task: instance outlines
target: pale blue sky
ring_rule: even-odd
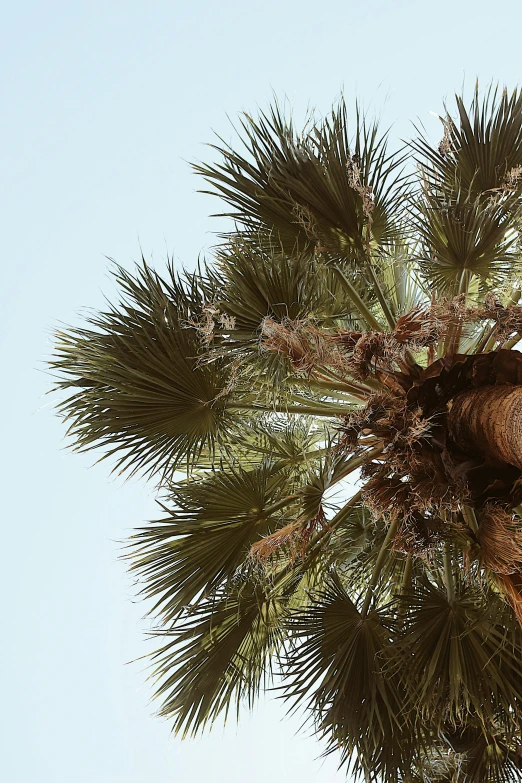
[[[495,3],[439,0],[435,3],[376,0],[210,2],[35,0],[4,5],[1,38],[2,258],[1,312],[3,529],[2,598],[2,739],[0,783],[258,783],[332,783],[345,779],[333,760],[316,761],[320,748],[313,740],[298,736],[299,720],[286,721],[280,705],[264,703],[252,718],[192,743],[171,739],[168,725],[155,718],[142,664],[123,665],[144,652],[142,605],[134,603],[132,586],[118,557],[119,543],[133,527],[156,515],[152,489],[137,481],[125,484],[108,478],[105,466],[90,467],[92,459],[66,453],[61,423],[51,413],[43,361],[50,351],[50,333],[59,322],[75,322],[82,307],[103,305],[102,290],[110,294],[106,255],[130,267],[142,248],[161,270],[167,251],[189,267],[209,244],[218,222],[206,218],[218,205],[195,192],[198,184],[185,161],[209,156],[202,143],[212,140],[212,129],[230,138],[229,116],[267,104],[272,92],[288,96],[300,113],[309,104],[325,111],[343,88],[349,103],[356,97],[380,111],[397,139],[411,134],[410,121],[419,118],[438,134],[431,111],[440,111],[443,98],[478,77],[514,85],[520,77],[522,7],[518,0]]]

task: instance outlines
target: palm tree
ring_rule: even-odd
[[[256,119],[242,116],[240,151],[218,141],[218,164],[195,166],[232,218],[231,232],[220,236],[211,260],[194,271],[159,275],[143,260],[133,275],[116,267],[121,299],[81,327],[59,332],[52,366],[66,395],[59,406],[79,451],[102,447],[118,471],[143,472],[162,489],[161,517],[135,532],[126,554],[157,622],[158,649],[151,658],[162,713],[181,734],[193,734],[244,700],[250,705],[275,674],[288,704],[306,707],[325,746],[369,781],[509,781],[522,779],[522,356],[516,347],[522,336],[519,280],[522,192],[522,93],[490,89],[483,96],[476,90],[469,104],[457,96],[455,116],[444,110],[441,143],[433,147],[423,134],[398,152],[390,152],[386,135],[356,108],[352,126],[343,100],[325,120],[310,117],[300,133],[277,104]]]

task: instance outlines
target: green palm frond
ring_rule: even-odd
[[[459,187],[473,200],[477,198],[485,199],[507,186],[520,194],[522,181],[512,174],[522,165],[522,91],[516,89],[511,94],[494,86],[490,86],[482,99],[477,85],[468,111],[462,96],[455,96],[457,111],[455,120],[448,111],[441,119],[445,136],[437,148],[433,148],[426,138],[421,137],[412,147],[420,154],[420,162],[431,183],[447,187]]]
[[[418,204],[419,212],[415,225],[422,238],[422,252],[420,258],[425,278],[431,286],[440,290],[458,292],[462,277],[475,275],[497,286],[510,274],[517,257],[514,252],[520,217],[522,181],[522,93],[516,89],[510,96],[504,89],[499,98],[498,90],[490,88],[482,100],[477,87],[468,113],[462,98],[457,96],[457,120],[453,119],[449,113],[443,118],[444,138],[436,150],[424,137],[413,143],[422,175],[421,184],[422,196]]]
[[[235,319],[235,327],[232,331],[233,339],[252,339],[257,336],[263,319],[269,317],[278,320],[312,318],[321,321],[351,317],[350,304],[343,295],[339,282],[330,269],[313,254],[295,251],[289,255],[275,245],[268,250],[260,249],[258,244],[254,245],[255,236],[247,241],[237,239],[225,246],[217,249],[216,267],[209,267],[209,275],[219,277],[218,307]]]
[[[471,724],[464,728],[447,730],[445,737],[455,759],[459,777],[453,779],[468,783],[515,783],[520,780],[521,760],[519,746],[499,728],[495,730],[486,731],[477,721],[475,725]]]
[[[233,444],[238,449],[242,447],[245,451],[255,456],[256,462],[270,461],[274,466],[274,470],[284,470],[301,472],[324,455],[326,450],[322,445],[328,438],[328,430],[324,424],[318,423],[311,417],[296,417],[292,419],[285,419],[281,417],[269,416],[256,420],[248,431],[243,429]]]
[[[367,508],[361,504],[350,509],[328,542],[328,547],[324,556],[335,570],[344,576],[348,573],[351,586],[360,585],[359,593],[362,588],[352,570],[354,562],[364,551],[371,548],[375,537],[375,522]],[[362,581],[367,584],[367,578]]]
[[[309,697],[319,734],[327,738],[330,749],[341,749],[343,761],[349,761],[354,751],[352,762],[356,770],[364,767],[372,780],[409,766],[414,755],[415,741],[404,711],[404,695],[398,677],[383,670],[388,644],[387,633],[376,611],[364,617],[349,596],[338,578],[332,576],[321,592],[316,593],[309,607],[294,615],[289,622],[292,644],[287,667],[289,679],[286,691],[287,698],[302,700]]]
[[[422,217],[418,224],[420,241],[418,258],[423,276],[430,286],[442,293],[457,293],[466,289],[467,282],[474,275],[497,286],[510,276],[518,257],[516,251],[517,236],[509,205],[512,199],[505,200],[493,199],[486,204],[479,200],[471,201],[460,193],[455,197],[446,193],[441,196],[426,194],[420,209]]]
[[[131,541],[132,570],[145,582],[144,595],[154,599],[155,603],[151,610],[166,622],[171,620],[198,595],[205,597],[232,579],[245,560],[252,545],[278,523],[281,510],[297,501],[295,495],[281,496],[281,490],[285,488],[286,476],[265,467],[247,471],[239,468],[220,471],[207,478],[189,483],[180,482],[172,488],[169,504],[175,507],[171,512],[164,506],[167,516],[148,525],[136,532]]]
[[[522,653],[520,629],[513,628],[512,619],[503,631],[494,615],[496,611],[508,619],[500,601],[491,595],[486,605],[485,596],[475,587],[459,582],[455,600],[448,599],[447,592],[424,579],[416,584],[414,593],[407,596],[408,609],[407,626],[401,645],[404,652],[404,663],[409,669],[403,681],[413,690],[414,708],[425,714],[432,721],[445,721],[464,724],[470,716],[476,717],[485,726],[503,720],[510,724],[522,696],[522,674],[519,661]],[[502,634],[510,636],[510,644],[502,640]]]
[[[196,460],[203,450],[214,450],[234,421],[236,415],[225,408],[229,371],[223,362],[204,363],[200,361],[202,350],[196,330],[186,328],[188,319],[199,313],[202,303],[201,298],[184,288],[172,273],[170,282],[166,283],[144,264],[135,277],[117,267],[116,276],[123,293],[120,305],[89,319],[91,328],[75,328],[58,332],[55,358],[50,366],[59,376],[58,388],[72,393],[59,407],[69,426],[69,434],[75,438],[77,450],[85,451],[102,444],[109,456],[116,455],[116,468],[153,472],[171,471],[185,459]]]
[[[271,676],[271,662],[281,649],[286,633],[284,625],[288,601],[297,588],[301,575],[292,573],[270,588],[245,582],[237,587],[220,591],[197,605],[169,632],[161,631],[161,637],[169,640],[153,656],[153,677],[158,681],[157,696],[163,700],[160,714],[173,720],[174,731],[184,734],[195,734],[223,713],[224,718],[235,702],[237,709],[244,699],[250,706],[261,688]]]
[[[297,248],[329,253],[336,257],[355,259],[366,252],[366,228],[373,243],[383,246],[397,241],[405,233],[398,206],[404,196],[406,183],[401,171],[403,156],[388,153],[386,135],[380,135],[377,124],[368,123],[357,109],[353,140],[350,141],[346,106],[342,100],[338,108],[323,122],[310,121],[303,134],[297,136],[291,122],[284,121],[277,103],[267,115],[261,114],[257,121],[246,115],[242,121],[243,140],[247,157],[240,156],[228,145],[216,148],[222,159],[220,164],[195,166],[195,170],[215,188],[213,192],[225,200],[234,210],[230,215],[246,228],[267,231],[290,254]]]
[[[277,103],[268,114],[261,114],[257,123],[248,115],[244,115],[240,121],[241,128],[238,134],[246,151],[243,156],[220,139],[223,146],[211,145],[220,155],[222,162],[214,165],[199,164],[194,166],[195,171],[203,176],[214,188],[211,193],[223,199],[235,211],[225,214],[256,230],[268,228],[269,232],[275,231],[278,240],[286,251],[292,252],[297,247],[313,250],[314,242],[308,236],[303,224],[299,222],[294,204],[288,194],[282,191],[274,177],[301,171],[306,162],[303,139],[297,137],[291,120],[285,119]]]
[[[389,299],[391,307],[398,317],[420,306],[425,306],[429,303],[430,295],[427,287],[422,278],[418,265],[413,259],[417,249],[405,244],[397,244],[388,248],[382,254],[381,265],[383,286]]]

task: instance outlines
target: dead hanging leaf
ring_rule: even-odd
[[[320,231],[315,217],[309,207],[304,205],[296,204],[293,210],[296,221],[295,221],[304,231],[308,239],[318,245],[320,241]]]
[[[501,591],[510,604],[519,623],[522,627],[522,595],[520,591],[521,582],[520,575],[496,574],[496,581]]]
[[[454,146],[450,129],[450,125],[447,119],[441,118],[443,124],[444,132],[443,137],[438,146],[438,150],[441,156],[445,158],[454,150]]]
[[[490,503],[485,506],[477,535],[480,547],[481,560],[486,567],[495,573],[508,575],[518,573],[522,570],[522,525],[514,515],[497,505]]]
[[[322,507],[320,507],[318,513],[311,519],[307,521],[302,518],[293,521],[271,534],[262,538],[251,546],[248,556],[249,561],[258,564],[265,565],[271,560],[283,554],[293,563],[298,557],[304,558],[307,547],[314,533],[319,529],[327,528],[328,524]]]
[[[434,343],[439,339],[441,332],[444,327],[443,323],[433,310],[429,308],[414,307],[413,309],[399,318],[392,334],[394,339],[400,343],[406,343],[410,347],[415,347],[422,348]]]
[[[249,560],[257,563],[266,564],[273,556],[278,554],[284,548],[294,548],[295,541],[296,537],[300,530],[301,526],[298,521],[293,521],[271,534],[262,538],[251,546],[248,556]]]
[[[361,196],[363,212],[367,218],[371,218],[375,205],[375,198],[372,186],[364,185],[361,178],[361,172],[357,155],[352,155],[347,167],[348,175],[348,184]]]
[[[517,191],[521,178],[522,180],[522,166],[517,166],[511,168],[507,173],[502,184],[500,188],[495,189],[495,192],[502,192],[506,194],[513,193]]]
[[[318,366],[328,366],[336,368],[345,367],[346,362],[337,344],[328,335],[321,331],[309,320],[303,319],[277,321],[267,316],[262,322],[261,331],[261,349],[280,353],[288,357],[295,371],[304,374],[309,374]]]

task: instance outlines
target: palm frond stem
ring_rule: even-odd
[[[373,449],[357,456],[350,458],[337,477],[337,480],[341,480],[364,464],[370,461],[380,455],[384,448],[384,444],[382,442]]]
[[[473,533],[477,533],[478,529],[478,524],[476,516],[474,509],[466,505],[462,505],[462,515],[465,522],[467,526],[471,529]]]
[[[344,522],[346,517],[351,511],[355,507],[359,504],[362,498],[362,490],[360,490],[347,501],[328,523],[328,526],[321,530],[311,542],[309,547],[308,556],[304,561],[304,566],[307,565],[315,554],[316,547],[321,543],[324,538],[333,534],[340,525]]]
[[[263,517],[267,517],[271,516],[278,511],[292,503],[292,501],[297,501],[302,497],[298,492],[293,494],[289,495],[282,498],[276,502],[264,508],[262,514]]]
[[[329,368],[321,367],[317,369],[326,379],[330,378],[334,380],[336,384],[340,384],[343,386],[348,386],[356,390],[360,391],[361,394],[366,396],[372,392],[372,390],[380,389],[380,385],[379,382],[372,378],[366,378],[364,382],[350,380],[349,382],[339,376],[339,375]]]
[[[501,347],[505,349],[510,350],[516,346],[522,339],[522,333],[518,331],[515,335],[505,342],[503,343]]]
[[[343,272],[342,270],[337,267],[333,267],[334,274],[335,274],[348,294],[363,320],[365,321],[370,328],[376,331],[381,331],[382,327],[378,321],[364,302],[350,281]]]
[[[348,402],[359,402],[366,399],[370,391],[365,394],[360,392],[350,391],[347,389],[340,389],[339,386],[327,381],[313,378],[292,378],[292,384],[320,391],[326,392],[328,396],[336,397],[341,400],[345,400]],[[342,384],[348,388],[349,384]]]
[[[410,551],[407,556],[400,586],[400,597],[404,598],[405,595],[411,586],[413,566],[413,557]],[[406,616],[406,605],[404,599],[399,606],[397,621],[399,629],[402,627]]]
[[[277,404],[265,405],[255,402],[250,403],[246,402],[226,402],[225,408],[232,410],[239,410],[269,413],[297,414],[306,415],[313,415],[331,418],[337,415],[345,415],[347,410],[347,406],[337,406],[333,405],[327,408],[326,405],[311,405],[306,398],[297,398],[302,400],[303,404],[299,405]]]
[[[365,260],[366,261],[365,265],[369,275],[376,294],[384,315],[391,329],[395,327],[396,323],[396,319],[393,314],[390,305],[390,299],[387,299],[383,292],[378,278],[373,267],[371,259],[367,256]]]
[[[498,329],[498,324],[496,323],[487,329],[478,344],[475,348],[475,353],[482,353],[487,351],[489,344],[495,344],[491,342],[495,335]]]
[[[452,552],[451,542],[447,541],[445,544],[443,558],[445,583],[447,596],[449,605],[453,605],[455,598],[455,589],[453,573]]]
[[[389,553],[390,545],[399,527],[399,519],[397,515],[390,523],[386,535],[375,564],[369,586],[366,593],[361,613],[362,618],[366,617],[370,606],[379,577],[384,566]]]

